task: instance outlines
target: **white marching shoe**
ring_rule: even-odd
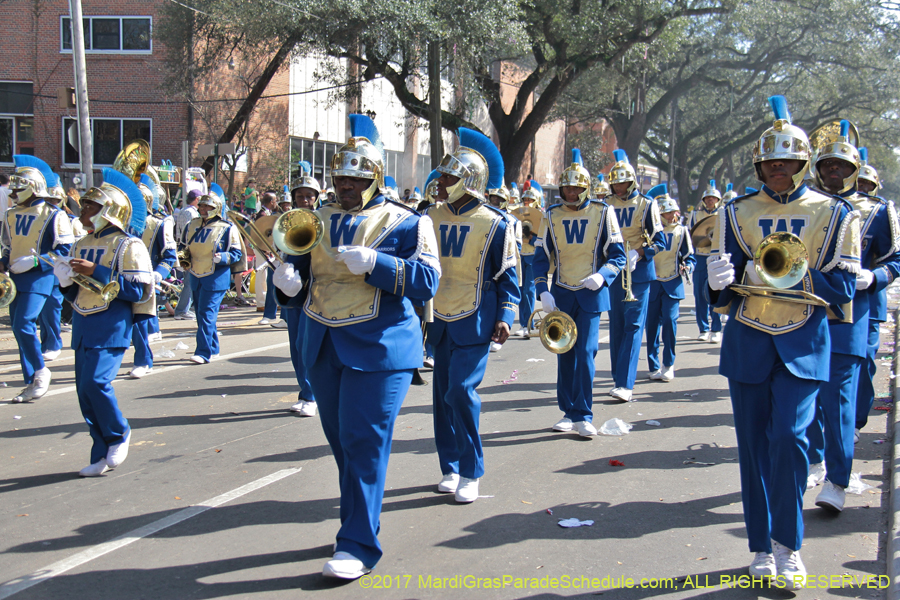
[[[129,429],[128,433],[124,436],[123,441],[118,444],[113,445],[108,448],[108,452],[106,458],[106,462],[110,468],[114,468],[122,464],[127,457],[128,453],[131,435],[131,430]]]
[[[42,353],[43,359],[48,362],[54,360],[60,356],[62,349],[58,350],[52,350]]]
[[[710,338],[710,332],[703,332],[696,338],[700,341],[709,342]]]
[[[633,402],[633,390],[625,388],[615,388],[610,394],[613,398],[619,400],[623,402]]]
[[[773,540],[772,544],[774,552],[777,575],[777,584],[785,589],[791,590],[795,590],[803,588],[806,582],[807,571],[801,559],[799,550],[793,550]]]
[[[327,577],[350,580],[355,580],[370,572],[372,569],[365,567],[363,563],[353,555],[346,552],[335,552],[332,559],[325,563],[322,574]]]
[[[79,477],[98,477],[110,470],[110,469],[105,458],[101,458],[99,461],[88,466],[79,471]]]
[[[31,400],[35,397],[32,394],[34,383],[29,384],[16,395],[11,401],[13,403],[20,403]]]
[[[711,342],[709,343],[720,343],[722,339],[722,333],[720,332],[714,332],[711,337],[709,341]]]
[[[665,382],[671,382],[675,377],[675,373],[674,366],[670,366],[665,369],[661,374],[661,380]]]
[[[834,512],[842,512],[845,501],[845,488],[838,486],[827,480],[825,480],[823,487],[817,496],[815,503],[818,506]]]
[[[139,379],[148,374],[152,372],[152,367],[146,366],[135,366],[129,373],[129,377],[135,379]]]
[[[455,492],[455,501],[458,503],[473,503],[478,497],[479,480],[460,477],[459,484]]]
[[[35,372],[31,391],[32,399],[36,399],[41,397],[47,393],[51,380],[51,374],[47,366]]]
[[[750,577],[776,577],[776,567],[775,558],[773,553],[757,552],[748,569]]]
[[[297,413],[301,416],[308,417],[316,416],[317,410],[317,403],[314,401],[301,400],[290,407],[290,411]]]
[[[560,432],[567,432],[572,431],[573,427],[573,421],[565,417],[552,426],[552,430]]]
[[[460,477],[457,473],[451,473],[443,476],[437,487],[438,493],[455,493],[459,485]]]
[[[649,374],[648,377],[649,380],[662,380],[662,371],[661,369],[657,369]]]
[[[497,352],[502,348],[501,344],[495,342],[491,342],[490,345],[490,352]]]
[[[597,435],[597,429],[590,422],[584,421],[580,421],[575,423],[574,422],[574,427],[577,432],[581,437],[585,437],[590,438]]]

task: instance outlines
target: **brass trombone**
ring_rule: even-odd
[[[121,289],[117,281],[112,281],[104,285],[98,281],[86,275],[73,272],[72,281],[81,287],[100,296],[104,302],[108,303],[115,299]],[[34,256],[45,262],[52,267],[54,267],[61,262],[66,262],[64,258],[52,252],[48,252],[47,259],[33,251]]]
[[[177,251],[176,256],[179,265],[182,270],[190,270],[191,266],[191,254],[189,248],[185,247],[184,249]]]
[[[8,307],[15,298],[17,293],[16,287],[11,277],[4,273],[0,273],[0,309]]]
[[[632,274],[629,263],[630,243],[625,240],[625,246],[626,264],[622,272],[622,285],[625,292],[624,302],[634,302],[638,299],[633,295],[632,288]]]
[[[291,255],[302,255],[311,252],[322,240],[324,233],[324,225],[320,217],[313,211],[307,209],[297,208],[282,214],[275,223],[272,234],[273,241],[276,247],[286,254]]]
[[[238,211],[227,211],[227,216],[235,225],[247,244],[251,246],[260,254],[264,257],[269,265],[274,270],[284,262],[277,257],[277,250],[273,247],[265,233],[263,233],[251,219]]]
[[[754,252],[754,269],[765,285],[758,286],[754,285],[733,284],[729,287],[738,294],[744,296],[757,296],[786,302],[818,306],[829,306],[825,300],[809,292],[789,289],[801,281],[805,277],[808,267],[808,251],[802,240],[797,236],[788,232],[775,232],[765,237]]]

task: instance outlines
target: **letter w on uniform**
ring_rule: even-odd
[[[15,234],[19,236],[27,236],[33,223],[36,219],[36,215],[26,215],[16,214]]]
[[[105,248],[82,248],[81,251],[81,257],[82,259],[96,264],[100,264],[103,255],[105,254],[106,250]]]
[[[444,223],[439,226],[440,234],[441,256],[458,258],[462,255],[465,245],[467,237],[471,230],[471,225],[452,224]]]
[[[342,245],[352,245],[357,230],[359,226],[366,217],[361,216],[356,219],[351,215],[332,214],[331,217],[331,226],[330,231],[331,245],[333,248]]]
[[[581,219],[579,220],[567,220],[563,222],[567,244],[583,244],[586,230],[588,219]]]
[[[209,228],[205,228],[196,232],[195,237],[194,235],[194,240],[201,244],[206,242],[208,238],[212,231],[213,230]]]
[[[625,228],[631,226],[635,209],[637,207],[628,207],[624,208],[615,208],[616,214],[620,227]]]

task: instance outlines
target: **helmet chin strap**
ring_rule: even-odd
[[[371,201],[379,195],[378,179],[374,178],[370,186],[362,192],[362,202],[355,208],[349,212],[358,212],[364,210]]]
[[[456,201],[460,199],[468,193],[465,186],[464,180],[461,177],[455,184],[447,188],[448,197],[446,202],[451,203]]]
[[[91,217],[90,220],[94,227],[94,233],[98,232],[106,226],[110,222],[107,219],[99,214],[98,214]]]
[[[34,199],[34,188],[30,185],[24,189],[17,192],[16,204],[21,204],[29,202]]]
[[[583,190],[578,196],[576,201],[572,202],[567,201],[564,197],[561,202],[568,207],[576,208],[581,206],[587,198],[591,190],[582,188]]]

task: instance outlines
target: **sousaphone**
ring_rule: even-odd
[[[690,231],[692,245],[697,250],[707,250],[711,249],[713,243],[715,226],[716,225],[717,215],[713,214],[702,219],[693,226]]]

